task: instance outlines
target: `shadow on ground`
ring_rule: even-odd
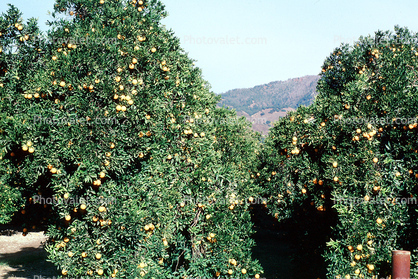
[[[0,230],[0,279],[17,279],[28,278],[32,279],[39,278],[57,278],[58,274],[56,268],[51,263],[47,262],[47,254],[42,245],[40,244],[44,237],[42,232],[37,232],[24,237],[22,236],[22,232],[19,232],[18,229],[12,227],[6,228],[2,227]]]
[[[328,239],[329,231],[328,217],[319,214],[302,217],[302,222],[296,216],[290,220],[279,223],[276,219],[269,215],[266,209],[261,206],[254,206],[252,213],[252,218],[255,225],[254,229],[256,232],[253,236],[257,246],[253,248],[253,257],[259,261],[264,269],[263,277],[267,279],[309,279],[326,278],[326,265],[324,259],[321,254],[324,250],[325,243]],[[309,221],[303,220],[306,217]]]

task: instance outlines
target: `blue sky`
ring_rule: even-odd
[[[315,0],[294,1],[266,0],[163,0],[169,15],[163,22],[169,29],[173,29],[181,41],[183,47],[202,69],[205,79],[209,81],[215,93],[221,93],[231,89],[249,87],[270,82],[319,73],[324,59],[338,46],[343,42],[351,43],[362,35],[372,34],[378,30],[393,30],[394,25],[407,26],[410,30],[418,32],[418,22],[415,15],[418,10],[418,1],[381,1],[353,0],[349,1]],[[44,22],[50,18],[46,12],[52,10],[54,0],[1,0],[0,11],[4,12],[7,8],[6,3],[11,2],[22,10],[24,18],[34,17],[38,18],[42,29],[47,30]]]

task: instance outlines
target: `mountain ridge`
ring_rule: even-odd
[[[292,78],[282,81],[274,81],[264,84],[255,86],[251,88],[247,88],[233,89],[220,94],[222,99],[217,105],[221,107],[224,106],[236,110],[238,116],[245,116],[249,121],[253,123],[253,129],[266,135],[273,122],[286,115],[290,111],[294,110],[301,105],[307,106],[311,104],[317,94],[316,90],[316,86],[319,79],[318,75],[307,75],[302,77]]]

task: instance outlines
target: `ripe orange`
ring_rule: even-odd
[[[100,260],[102,256],[100,253],[96,253],[95,258],[98,260]]]

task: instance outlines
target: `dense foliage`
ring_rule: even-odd
[[[262,167],[260,182],[270,194],[270,208],[278,219],[295,218],[295,222],[313,222],[307,230],[298,232],[301,244],[306,246],[302,240],[307,239],[319,228],[323,227],[324,223],[314,221],[326,216],[325,224],[333,229],[316,239],[321,239],[315,246],[323,252],[328,265],[328,278],[375,278],[389,275],[391,251],[399,249],[414,250],[418,247],[417,227],[418,163],[418,109],[417,72],[418,62],[417,35],[403,28],[396,27],[394,33],[378,31],[375,36],[362,37],[352,46],[346,45],[336,48],[325,61],[317,89],[318,95],[313,105],[307,108],[303,107],[277,122],[266,141],[262,158]],[[412,277],[416,277],[417,269],[414,263]]]
[[[180,47],[179,40],[159,22],[166,15],[161,1],[79,0],[59,0],[54,7],[57,17],[47,35],[40,35],[34,20],[24,24],[18,11],[13,7],[2,16],[0,24],[1,66],[0,140],[1,144],[0,172],[1,176],[1,223],[10,220],[10,214],[24,204],[22,210],[15,214],[15,218],[25,218],[25,230],[31,229],[29,224],[40,217],[49,224],[47,233],[50,238],[47,247],[49,258],[60,270],[63,276],[75,277],[160,278],[211,278],[216,277],[237,278],[260,277],[261,266],[251,258],[252,239],[252,225],[248,208],[259,191],[253,181],[255,168],[247,163],[256,160],[259,147],[258,137],[250,130],[248,123],[228,110],[216,108],[217,98],[203,79],[199,70]],[[40,213],[44,208],[50,219]]]

